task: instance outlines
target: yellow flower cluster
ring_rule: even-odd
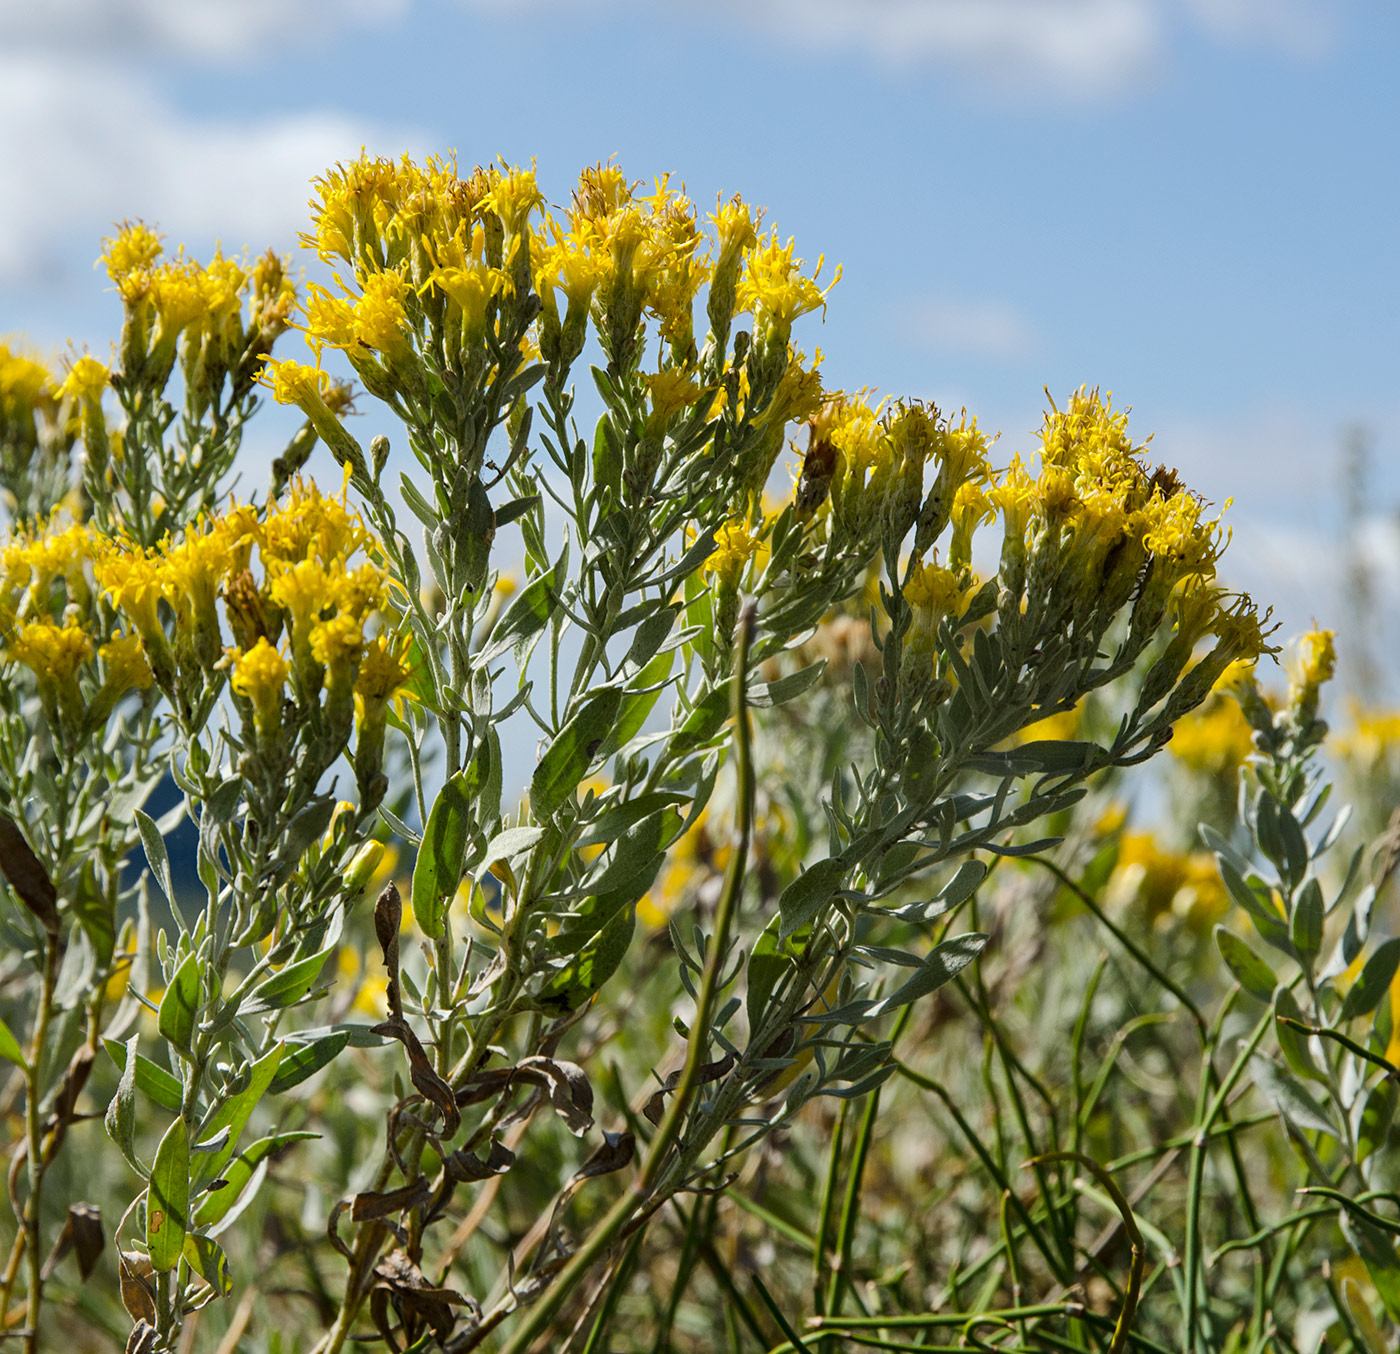
[[[785,348],[794,322],[799,317],[825,307],[827,295],[841,278],[841,268],[837,268],[831,281],[823,289],[816,280],[824,264],[824,256],[819,258],[811,278],[801,273],[802,260],[794,257],[795,241],[791,238],[783,245],[775,229],[768,238],[757,242],[747,257],[744,273],[738,284],[736,296],[737,310],[754,315],[756,335],[761,339]]]
[[[1355,704],[1350,713],[1349,725],[1336,738],[1334,745],[1341,756],[1367,770],[1375,768],[1400,752],[1400,711],[1365,707]]]
[[[84,525],[63,525],[56,517],[31,533],[17,532],[0,550],[0,625],[5,637],[5,658],[32,671],[52,722],[66,724],[70,731],[102,724],[119,698],[132,688],[143,690],[151,686],[152,674],[136,636],[113,632],[97,609],[90,571],[101,545]],[[89,674],[90,690],[84,696],[83,674]],[[95,656],[101,662],[100,670],[90,667]]]
[[[715,533],[715,549],[703,564],[703,570],[716,578],[722,590],[734,591],[744,570],[759,550],[761,536],[756,538],[742,521],[732,521],[722,525]]]
[[[1239,768],[1253,750],[1252,731],[1238,703],[1233,699],[1217,696],[1201,709],[1184,716],[1175,725],[1168,751],[1191,770],[1231,782]]]
[[[270,505],[262,519],[249,505],[233,505],[216,517],[194,523],[179,536],[147,551],[124,542],[101,542],[89,551],[95,579],[115,607],[129,619],[162,686],[203,682],[226,663],[219,599],[236,643],[231,655],[233,691],[250,702],[259,737],[274,738],[280,726],[283,689],[290,679],[301,704],[318,705],[324,689],[326,716],[332,725],[349,731],[356,691],[376,715],[409,675],[398,643],[382,632],[367,636],[366,628],[387,606],[387,576],[372,556],[373,542],[360,517],[339,499],[324,497],[314,485],[297,480],[285,500]],[[173,638],[167,631],[167,617],[174,618]],[[262,581],[253,572],[255,550]]]
[[[34,359],[12,349],[8,344],[0,342],[0,434],[8,434],[12,428],[24,429],[27,424],[31,439],[36,407],[55,398],[50,375],[46,366]]]
[[[295,286],[287,272],[287,262],[270,251],[255,263],[227,258],[218,250],[206,266],[184,255],[183,247],[167,259],[161,237],[140,221],[124,223],[116,235],[103,241],[102,261],[123,302],[126,313],[121,349],[123,366],[129,375],[143,373],[159,384],[168,376],[181,334],[186,336],[186,362],[228,369],[246,348],[263,354],[289,325],[296,302]],[[88,388],[97,377],[90,368],[78,379]]]
[[[1229,911],[1230,904],[1212,854],[1206,851],[1179,853],[1164,849],[1150,833],[1128,833],[1121,838],[1117,863],[1108,887],[1109,897],[1120,906],[1135,903],[1142,908],[1151,923],[1161,925],[1174,920],[1203,935]]]

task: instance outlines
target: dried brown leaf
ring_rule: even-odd
[[[50,935],[57,935],[60,929],[56,889],[46,869],[37,857],[20,829],[8,815],[0,813],[0,869],[18,897]]]

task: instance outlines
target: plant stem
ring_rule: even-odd
[[[524,1354],[549,1325],[567,1295],[615,1242],[626,1224],[653,1192],[678,1138],[708,1052],[709,1034],[727,950],[746,874],[754,807],[754,783],[746,693],[746,671],[755,613],[751,604],[744,609],[738,628],[732,685],[736,765],[738,782],[737,837],[717,909],[714,928],[698,993],[682,1076],[634,1180],[525,1315],[501,1354]]]

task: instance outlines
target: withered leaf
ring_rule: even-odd
[[[635,1155],[635,1136],[630,1131],[614,1132],[604,1131],[604,1141],[585,1161],[571,1179],[571,1184],[617,1171],[628,1165]]]
[[[119,1274],[121,1299],[128,1313],[137,1323],[137,1331],[144,1322],[154,1322],[156,1315],[154,1288],[151,1280],[153,1269],[149,1258],[136,1251],[119,1251]]]
[[[50,935],[57,935],[60,929],[56,889],[46,869],[37,857],[19,828],[8,815],[0,812],[0,869],[18,897]]]
[[[374,1273],[381,1282],[381,1292],[386,1288],[405,1323],[418,1317],[427,1323],[439,1339],[449,1334],[455,1321],[451,1307],[473,1305],[470,1299],[452,1289],[441,1288],[433,1286],[401,1248],[390,1252],[376,1265]]]
[[[655,1126],[660,1124],[664,1115],[665,1097],[679,1086],[683,1073],[682,1067],[670,1074],[659,1089],[649,1098],[643,1109],[643,1116]],[[733,1068],[735,1061],[732,1053],[726,1053],[722,1059],[702,1065],[698,1068],[696,1085],[703,1085],[721,1078]]]
[[[157,1344],[157,1330],[144,1319],[138,1319],[129,1337],[124,1354],[153,1354]]]
[[[571,1133],[580,1137],[592,1127],[594,1120],[591,1112],[594,1099],[592,1088],[583,1069],[575,1063],[538,1056],[524,1058],[518,1065],[517,1073],[523,1076],[542,1077],[548,1089],[552,1105]]]
[[[460,1114],[451,1088],[434,1070],[418,1037],[401,1015],[396,1015],[372,1028],[371,1032],[395,1039],[404,1045],[410,1061],[410,1077],[415,1089],[439,1109],[444,1121],[444,1133],[449,1138],[455,1135],[460,1124]]]
[[[386,886],[375,903],[374,922],[376,936],[381,948],[387,973],[387,1002],[392,1016],[402,1019],[402,1012],[399,977],[399,933],[402,916],[401,898],[395,884],[391,881]]]
[[[354,1196],[351,1213],[352,1220],[358,1222],[404,1212],[424,1201],[431,1192],[427,1177],[420,1175],[416,1180],[396,1190],[381,1193],[363,1192]]]
[[[505,1091],[516,1077],[516,1069],[512,1067],[486,1070],[476,1073],[466,1084],[455,1093],[455,1099],[458,1107],[465,1107],[491,1099]]]
[[[70,1251],[76,1251],[81,1280],[87,1280],[106,1245],[99,1206],[84,1203],[70,1205],[64,1226],[43,1266],[42,1277],[47,1280]]]
[[[505,1173],[515,1161],[515,1155],[501,1143],[493,1140],[488,1155],[484,1161],[476,1155],[459,1150],[451,1154],[443,1164],[447,1177],[455,1182],[470,1182],[483,1180]]]

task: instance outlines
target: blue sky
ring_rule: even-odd
[[[1393,526],[1400,492],[1400,250],[1397,246],[1400,14],[1391,4],[1306,0],[560,0],[51,0],[44,13],[0,0],[0,333],[23,331],[50,352],[71,338],[104,355],[119,315],[91,261],[111,221],[141,214],[204,256],[213,245],[291,248],[304,221],[307,177],[356,151],[457,150],[463,162],[536,159],[545,192],[560,202],[580,165],[614,155],[637,178],[671,170],[702,204],[733,190],[760,204],[805,257],[844,264],[825,322],[798,337],[827,351],[827,382],[963,405],[1002,435],[1003,452],[1028,448],[1047,384],[1057,397],[1088,381],[1134,407],[1134,428],[1212,500],[1235,497],[1232,576],[1278,607],[1287,627],[1342,619],[1336,584],[1345,558],[1337,461],[1344,428],[1358,422],[1372,431],[1370,518],[1358,535],[1392,613],[1400,596],[1400,551]],[[1400,632],[1381,628],[1372,641],[1400,658]]]

